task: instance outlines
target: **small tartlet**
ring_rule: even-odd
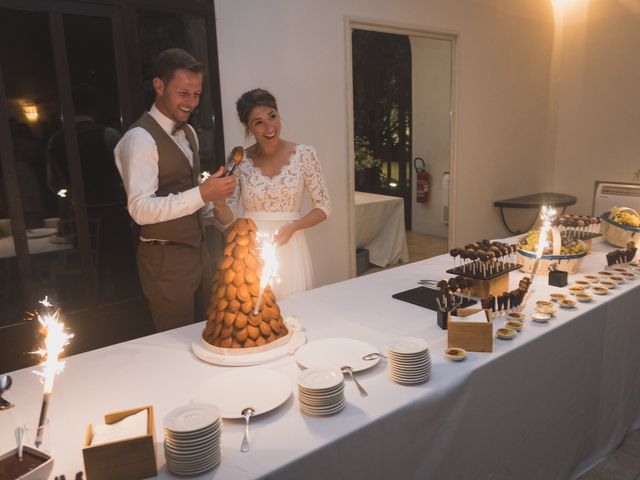
[[[522,331],[523,326],[523,322],[521,321],[513,320],[509,320],[504,323],[505,328],[510,328],[518,332]]]
[[[466,357],[466,352],[464,349],[456,347],[451,347],[446,349],[444,353],[445,357],[453,361],[461,361],[465,359]]]
[[[498,328],[496,331],[496,336],[501,339],[509,340],[513,339],[516,335],[517,333],[514,329],[510,328]]]
[[[575,300],[569,299],[565,299],[559,302],[559,306],[562,308],[566,308],[568,309],[575,308],[577,303]]]

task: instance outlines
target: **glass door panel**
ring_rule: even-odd
[[[21,313],[38,299],[53,293],[51,279],[52,267],[70,246],[57,242],[59,213],[57,196],[48,188],[46,146],[51,133],[60,128],[59,105],[48,14],[7,9],[0,9],[0,44],[12,47],[1,49],[0,56],[13,150],[13,167],[15,171],[23,219],[25,228],[10,221],[8,206],[11,199],[6,196],[8,184],[12,179],[3,177],[0,204],[0,276],[2,312],[0,325],[4,322],[13,323],[22,317]],[[16,250],[21,251],[19,238],[26,239],[31,269],[26,278],[21,278],[17,269]],[[25,288],[32,293],[34,298],[25,300],[24,295]]]
[[[153,102],[154,96],[153,88],[151,83],[153,62],[159,53],[166,49],[175,47],[184,49],[205,65],[207,70],[204,78],[202,95],[199,106],[193,113],[189,121],[196,131],[200,146],[200,153],[203,170],[213,170],[219,164],[224,164],[224,159],[216,159],[214,102],[212,97],[211,70],[209,63],[208,40],[205,17],[190,15],[177,15],[170,13],[142,10],[138,10],[137,15],[142,77],[144,81],[145,108],[149,109]]]

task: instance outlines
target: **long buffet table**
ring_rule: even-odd
[[[331,337],[358,338],[382,349],[394,338],[410,334],[429,340],[433,364],[432,380],[419,386],[401,386],[389,380],[385,361],[358,375],[370,396],[360,397],[354,385],[346,379],[347,408],[332,417],[308,417],[299,412],[296,392],[285,404],[270,413],[252,419],[252,451],[240,453],[244,422],[225,419],[222,442],[224,459],[216,469],[196,478],[229,479],[360,479],[427,479],[566,479],[576,477],[616,447],[629,430],[640,426],[640,280],[629,283],[572,311],[561,309],[549,324],[536,324],[527,319],[523,332],[511,341],[494,340],[494,353],[469,353],[466,360],[456,364],[443,358],[447,332],[438,329],[434,312],[391,298],[391,294],[414,287],[418,279],[441,279],[452,260],[443,256],[312,290],[280,301],[284,313],[296,316],[305,326],[309,341]],[[50,408],[50,439],[55,460],[53,474],[71,476],[82,468],[82,444],[87,423],[100,422],[105,413],[147,405],[154,405],[159,478],[173,478],[164,465],[162,420],[167,412],[188,402],[201,384],[232,367],[218,367],[200,361],[191,353],[190,343],[200,335],[201,323],[68,358],[65,371],[57,377]],[[5,396],[18,406],[0,413],[0,453],[14,447],[13,428],[37,416],[41,399],[41,384],[30,368],[11,373],[15,384]],[[585,259],[582,272],[602,270],[607,244],[595,242],[594,253]],[[546,285],[546,276],[539,275],[524,313],[532,313],[537,300],[558,289]],[[293,386],[300,370],[291,356],[263,366],[289,375]],[[513,272],[509,281],[514,289],[521,274]],[[504,319],[496,319],[494,329],[502,326]]]

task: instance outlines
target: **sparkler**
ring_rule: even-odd
[[[254,316],[258,314],[264,291],[267,285],[271,285],[278,277],[277,272],[279,265],[276,254],[276,246],[273,240],[273,236],[267,234],[263,232],[259,232],[257,235],[257,240],[260,245],[261,257],[263,261],[263,267],[260,280],[260,288],[256,303],[253,312]]]
[[[44,431],[44,426],[46,421],[50,397],[53,387],[55,376],[63,370],[64,366],[64,361],[60,361],[59,357],[63,352],[64,348],[69,344],[70,339],[75,336],[71,333],[66,333],[64,324],[59,321],[59,309],[52,313],[48,312],[43,315],[39,314],[37,318],[41,325],[41,331],[44,336],[44,346],[33,352],[42,358],[42,371],[33,371],[44,379],[43,398],[38,425],[38,429],[35,441],[35,446],[39,447],[42,442],[42,438]],[[48,301],[48,296],[38,303],[49,309],[54,306]]]
[[[555,209],[544,204],[541,209],[540,216],[542,222],[536,252],[536,260],[533,267],[531,275],[531,283],[532,285],[536,275],[540,260],[542,258],[544,250],[549,244],[547,237],[547,233],[551,230],[553,219],[557,213]]]

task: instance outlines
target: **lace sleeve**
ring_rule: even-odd
[[[316,151],[314,147],[309,147],[302,156],[303,162],[303,170],[305,186],[309,192],[314,208],[318,208],[324,211],[328,218],[331,208],[329,195],[321,165],[317,158]]]
[[[242,216],[242,207],[240,199],[241,197],[241,189],[240,180],[238,177],[235,189],[232,195],[227,198],[226,201],[227,206],[228,206],[233,214],[233,220]]]

